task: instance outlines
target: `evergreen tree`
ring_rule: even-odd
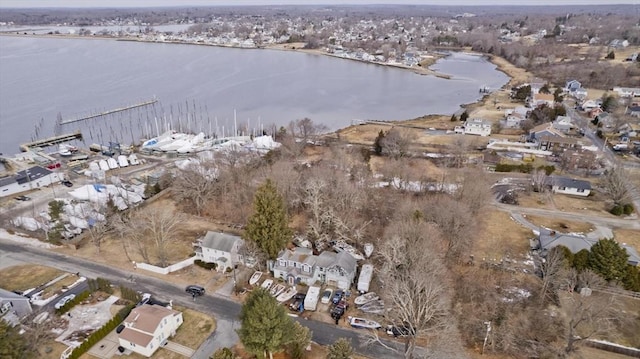
[[[468,119],[469,115],[467,111],[466,110],[461,114],[460,119],[461,122],[465,122]]]
[[[640,271],[637,267],[627,263],[627,268],[623,282],[624,288],[631,291],[640,292]]]
[[[459,120],[458,119],[456,115],[454,114],[453,114],[450,119],[451,122],[455,122]]]
[[[611,59],[611,60],[615,59],[615,54],[613,50],[611,50],[607,55],[605,58],[606,59]]]
[[[377,155],[381,155],[383,150],[383,146],[382,145],[384,141],[385,135],[384,131],[380,129],[379,133],[374,142],[374,151],[376,154]]]
[[[563,102],[564,98],[562,89],[558,87],[558,88],[555,89],[554,94],[554,100],[556,103],[560,103]]]
[[[572,265],[576,270],[580,272],[588,268],[589,258],[589,250],[585,249],[582,249],[574,255],[573,256],[572,261]]]
[[[264,358],[267,352],[272,359],[272,353],[280,350],[291,341],[292,331],[293,326],[292,321],[287,315],[283,306],[279,305],[277,301],[265,290],[261,288],[251,292],[243,305],[240,316],[241,324],[241,328],[237,331],[240,339],[246,350],[254,354],[260,358]]]
[[[256,243],[260,249],[266,253],[269,259],[273,260],[277,258],[277,254],[282,250],[291,239],[292,235],[292,231],[288,226],[288,220],[287,211],[282,196],[278,193],[277,188],[271,180],[267,179],[265,183],[258,188],[254,197],[253,208],[253,213],[249,219],[246,227],[245,236],[248,239]]]
[[[340,338],[333,344],[329,346],[329,350],[327,355],[327,359],[350,359],[354,352],[352,347],[350,341],[345,338]]]
[[[601,239],[591,247],[591,249],[588,260],[588,267],[608,281],[620,281],[625,278],[627,270],[628,255],[625,249],[621,247],[614,239]]]
[[[287,351],[292,359],[303,359],[306,349],[309,345],[311,343],[312,333],[309,329],[303,326],[297,322],[293,322],[293,331],[290,344],[288,346]]]
[[[18,326],[14,327],[0,318],[0,359],[24,359],[33,358],[35,353],[30,350],[26,338],[19,333],[20,327]]]

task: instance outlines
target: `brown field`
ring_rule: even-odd
[[[73,284],[74,283],[78,280],[78,278],[75,274],[73,275],[69,275],[61,280],[48,287],[44,289],[43,293],[43,297],[46,298],[61,291],[63,288]]]
[[[67,349],[67,345],[57,342],[56,343],[53,339],[46,342],[47,343],[43,343],[42,348],[39,352],[40,354],[39,358],[44,359],[60,359],[62,353]],[[94,357],[89,356],[92,358]]]
[[[511,257],[522,255],[526,253],[530,247],[528,240],[533,237],[533,232],[514,221],[508,213],[496,210],[488,210],[483,213],[484,220],[479,231],[474,245],[473,252],[476,258],[498,259],[502,258],[507,254]]]
[[[576,197],[561,194],[539,193],[533,192],[529,194],[521,194],[519,198],[520,206],[525,207],[531,207],[587,214],[613,218],[615,217],[605,210],[606,204],[598,195],[594,196],[590,196],[586,198]]]
[[[636,230],[621,229],[617,229],[613,231],[613,233],[616,240],[621,243],[625,243],[634,247],[640,252],[640,231]]]
[[[6,268],[1,271],[0,280],[0,288],[12,291],[16,290],[21,291],[37,287],[54,279],[65,273],[60,270],[48,267],[37,265],[19,265]]]
[[[216,323],[214,318],[203,313],[188,309],[175,306],[174,309],[182,312],[184,321],[182,325],[178,329],[175,336],[170,340],[196,350],[215,329]]]
[[[592,224],[584,222],[564,220],[562,219],[557,219],[549,217],[542,217],[531,215],[527,215],[527,219],[534,224],[540,226],[554,230],[559,232],[570,233],[568,232],[577,233],[587,233],[595,229],[595,228]]]

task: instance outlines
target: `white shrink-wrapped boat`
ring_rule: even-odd
[[[279,295],[276,298],[277,301],[283,303],[281,302],[285,302],[291,299],[297,292],[296,288],[294,287],[290,287],[285,291],[283,292]]]
[[[380,299],[379,298],[379,296],[374,292],[370,292],[363,295],[359,296],[355,298],[354,303],[357,307],[358,306],[364,305],[372,301]]]
[[[271,279],[267,279],[262,283],[261,287],[268,291],[273,283],[273,280]]]
[[[257,271],[253,273],[249,280],[249,284],[253,286],[253,285],[257,284],[261,277],[263,273],[264,272],[258,271]]]
[[[350,325],[355,328],[374,329],[378,329],[382,327],[378,322],[371,320],[370,320],[363,318],[353,317],[351,318],[350,319]]]

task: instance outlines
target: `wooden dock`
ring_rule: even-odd
[[[52,137],[23,144],[20,145],[20,150],[23,152],[27,152],[34,148],[41,147],[47,147],[70,141],[76,139],[83,139],[82,134],[79,130],[75,132],[70,134],[66,134]]]
[[[159,101],[154,98],[154,99],[147,101],[120,108],[118,108],[111,110],[92,115],[76,118],[75,119],[61,120],[57,124],[62,125],[86,120],[100,117],[116,113],[150,105],[154,104]]]

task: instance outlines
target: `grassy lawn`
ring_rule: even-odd
[[[473,250],[475,258],[479,260],[483,258],[494,259],[502,258],[506,253],[513,257],[514,256],[525,254],[529,249],[529,239],[533,237],[533,232],[514,221],[508,213],[496,210],[487,210],[483,215],[484,219],[481,230],[477,231],[478,235]]]
[[[182,312],[184,321],[182,325],[178,329],[176,335],[172,338],[170,340],[190,348],[196,350],[199,346],[215,329],[216,324],[214,318],[202,313],[196,311],[175,306],[174,309]]]
[[[527,215],[527,219],[534,224],[560,232],[565,233],[587,233],[595,229],[593,225],[587,222],[571,221],[562,219],[558,219],[551,217],[542,217],[531,215]]]
[[[625,243],[629,245],[634,246],[640,253],[640,231],[636,230],[618,229],[613,231],[616,240],[621,243]]]
[[[65,273],[60,270],[44,266],[36,265],[20,265],[6,268],[0,272],[0,288],[1,288],[11,291],[15,290],[22,291],[33,288],[48,282]]]
[[[52,339],[44,343],[43,343],[39,358],[44,359],[59,359],[62,353],[67,349],[66,345],[55,341]]]
[[[43,297],[46,298],[59,292],[65,287],[67,287],[71,285],[77,281],[78,277],[74,274],[70,274],[61,280],[56,282],[52,285],[46,288],[43,292]]]

